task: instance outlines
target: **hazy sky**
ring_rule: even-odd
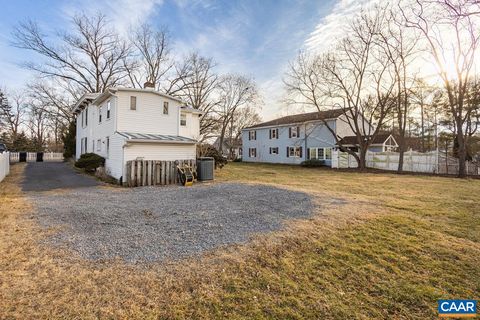
[[[360,9],[361,5],[370,0],[298,0],[270,1],[246,0],[242,1],[132,0],[118,0],[96,1],[91,0],[65,1],[46,0],[42,1],[14,1],[0,0],[2,15],[0,22],[0,86],[9,89],[19,89],[32,78],[32,74],[20,66],[23,61],[42,58],[24,50],[15,48],[10,45],[12,28],[20,21],[32,19],[37,21],[46,34],[69,27],[69,18],[77,11],[95,12],[99,10],[105,13],[121,33],[126,33],[130,26],[146,21],[159,26],[166,26],[170,31],[174,45],[173,53],[180,57],[194,50],[198,51],[203,55],[213,57],[218,64],[218,72],[239,72],[254,78],[259,85],[265,102],[261,115],[266,120],[290,112],[279,102],[284,94],[282,79],[289,61],[293,60],[300,49],[317,50],[328,46],[341,32],[341,27],[349,17]]]

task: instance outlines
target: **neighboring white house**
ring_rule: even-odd
[[[200,136],[199,124],[201,112],[192,108],[185,107],[180,99],[159,92],[149,88],[139,89],[115,87],[107,89],[103,94],[84,94],[74,107],[77,122],[76,143],[76,160],[81,154],[93,152],[106,158],[105,167],[108,174],[121,181],[125,174],[127,161],[136,159],[153,160],[188,160],[196,158],[196,144]]]
[[[332,151],[338,147],[335,137],[325,124],[326,121],[329,127],[333,130],[336,136],[347,140],[342,147],[355,148],[355,135],[346,118],[345,111],[341,109],[333,109],[325,111],[300,114],[288,116],[259,124],[243,129],[242,134],[243,155],[242,160],[248,162],[257,162],[299,164],[303,161],[310,159],[324,160],[326,165],[331,166]],[[388,135],[378,135],[374,142],[369,149],[373,151],[386,151],[398,147],[392,136]]]

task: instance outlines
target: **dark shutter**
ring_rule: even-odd
[[[299,139],[300,135],[300,128],[298,125],[297,130],[297,136]]]
[[[270,146],[269,150],[269,154],[272,154],[272,148]]]
[[[279,132],[278,128],[274,130],[276,130],[276,139],[279,139]]]
[[[287,145],[286,149],[287,153],[286,154],[287,157],[289,157],[289,148]]]
[[[292,127],[289,127],[289,137],[290,139],[292,135],[291,128]]]
[[[306,159],[309,160],[310,160],[310,148],[307,148],[306,151],[307,152],[306,155]]]
[[[300,153],[300,158],[302,158],[302,148],[300,145],[299,149]]]
[[[269,133],[269,139],[272,139],[272,131],[270,128]]]

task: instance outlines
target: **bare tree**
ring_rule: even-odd
[[[414,4],[409,6],[400,4],[400,7],[409,27],[419,30],[425,39],[426,46],[438,69],[447,95],[449,108],[455,123],[455,137],[458,148],[459,170],[458,177],[466,177],[466,162],[467,152],[466,148],[465,125],[466,121],[469,117],[470,109],[465,107],[468,83],[473,69],[480,38],[478,19],[480,5],[477,1],[461,0],[456,1],[450,0],[434,0],[430,1],[416,0]]]
[[[0,118],[2,122],[6,124],[7,129],[9,137],[12,142],[15,142],[19,133],[21,132],[22,128],[26,121],[26,117],[28,109],[28,106],[24,96],[18,92],[14,92],[9,95],[11,99],[6,99],[5,95],[0,104]]]
[[[137,50],[140,56],[140,68],[136,68],[136,73],[129,69],[129,75],[130,81],[134,87],[142,87],[144,82],[149,82],[158,90],[160,90],[162,81],[173,67],[173,63],[170,57],[170,41],[168,32],[165,27],[159,30],[154,30],[153,27],[147,24],[143,24],[137,29],[132,31],[132,36],[131,40],[134,46]]]
[[[254,106],[247,106],[240,108],[235,111],[231,121],[228,126],[227,130],[230,143],[229,154],[230,159],[234,159],[234,150],[235,144],[240,148],[241,144],[242,129],[252,126],[261,122],[261,118],[257,111],[259,108],[258,104]]]
[[[344,148],[341,141],[344,130],[340,131],[335,129],[326,119],[322,122],[335,138],[340,148],[355,157],[361,170],[366,167],[366,155],[368,148],[380,131],[392,107],[392,96],[395,78],[390,75],[391,62],[385,57],[384,51],[378,45],[378,35],[385,23],[385,9],[377,8],[373,12],[360,14],[348,27],[345,38],[340,40],[334,51],[312,58],[303,53],[299,55],[296,62],[292,64],[285,80],[286,85],[293,102],[314,106],[319,112],[332,105],[342,110],[343,115],[339,118],[356,137],[359,152],[353,149]]]
[[[404,155],[406,148],[406,135],[408,122],[413,108],[411,94],[415,81],[414,76],[411,71],[418,53],[417,45],[419,38],[419,34],[414,30],[404,28],[405,21],[400,13],[391,9],[386,12],[385,19],[385,25],[380,29],[379,36],[379,45],[384,51],[387,58],[391,64],[391,68],[396,84],[394,115],[396,119],[398,133],[396,139],[399,146],[399,155],[398,172],[403,172]]]
[[[29,119],[27,124],[30,131],[30,135],[32,139],[36,151],[41,151],[44,149],[45,143],[47,136],[48,130],[48,126],[47,122],[48,118],[48,114],[45,110],[45,107],[40,105],[36,105],[32,103],[29,110]]]
[[[230,125],[233,128],[232,124],[235,120],[235,116],[238,110],[243,107],[254,106],[259,100],[259,93],[253,80],[240,75],[229,74],[221,77],[218,86],[218,102],[214,112],[218,117],[220,126],[219,135],[219,152],[222,153],[223,145],[227,133],[227,129]]]
[[[190,106],[203,112],[200,122],[200,133],[204,139],[209,138],[216,129],[218,125],[217,119],[215,119],[213,112],[217,102],[214,96],[214,92],[217,87],[218,81],[218,76],[214,71],[215,64],[211,58],[206,58],[201,56],[197,53],[193,53],[188,56],[180,63],[175,66],[176,71],[173,79],[170,79],[169,84],[165,91],[169,94],[180,97]]]
[[[32,21],[25,22],[16,27],[13,34],[15,40],[14,45],[19,48],[30,50],[46,58],[41,63],[29,62],[25,64],[26,68],[38,72],[41,77],[54,79],[60,85],[69,90],[84,92],[102,92],[109,86],[114,86],[124,82],[127,76],[125,61],[131,53],[131,48],[118,34],[109,27],[106,17],[102,14],[91,16],[84,14],[80,14],[73,17],[72,22],[73,32],[69,33],[62,31],[57,32],[60,44],[56,45],[49,42],[47,36],[43,34],[36,23]]]

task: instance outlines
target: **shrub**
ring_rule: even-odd
[[[242,162],[242,157],[238,157],[240,158],[236,158],[232,161],[235,162]]]
[[[301,166],[306,167],[318,167],[325,166],[325,161],[323,160],[314,159],[310,159],[310,160],[303,161],[301,164]]]
[[[222,155],[216,148],[209,144],[203,144],[198,146],[197,147],[197,154],[201,157],[213,157],[215,161],[215,168],[219,167],[221,168],[225,165],[227,164],[227,158]]]
[[[85,171],[90,172],[94,172],[98,167],[103,166],[105,162],[105,158],[102,157],[94,153],[86,153],[82,155],[78,158],[80,159],[75,162],[75,166],[79,168],[83,168]]]

